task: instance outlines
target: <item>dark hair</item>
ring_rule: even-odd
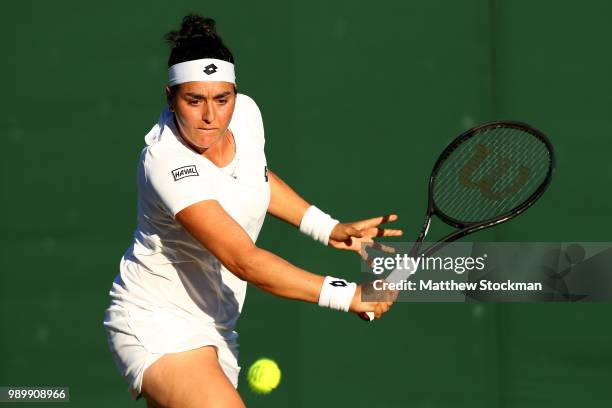
[[[168,67],[181,62],[205,58],[214,58],[234,63],[234,58],[230,50],[226,47],[221,38],[217,33],[215,27],[216,23],[214,19],[210,18],[206,18],[194,13],[185,16],[182,20],[181,26],[179,31],[171,31],[166,34],[164,38],[172,47],[168,61]]]

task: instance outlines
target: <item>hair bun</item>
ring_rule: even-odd
[[[182,43],[187,43],[194,39],[205,37],[216,40],[220,40],[216,32],[216,23],[214,19],[210,18],[206,18],[194,13],[192,13],[185,16],[182,21],[181,26],[179,31],[171,31],[166,36],[166,40],[174,47],[178,46]]]
[[[220,59],[234,64],[234,58],[231,52],[223,42],[221,36],[217,33],[215,20],[211,18],[206,18],[193,12],[183,17],[180,29],[168,32],[164,37],[171,48],[170,55],[168,61],[168,67],[181,62],[206,58]]]
[[[191,14],[187,15],[183,18],[182,23],[180,30],[180,35],[186,38],[194,37],[199,36],[205,36],[216,37],[216,31],[215,27],[216,23],[214,19],[210,18],[205,18],[197,14]]]

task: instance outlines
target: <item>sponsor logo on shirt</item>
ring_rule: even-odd
[[[172,175],[174,179],[174,181],[177,181],[183,178],[192,176],[196,176],[200,175],[198,173],[195,165],[190,165],[186,166],[180,167],[171,171]]]
[[[264,166],[264,177],[266,182],[268,182],[268,171],[267,166]]]

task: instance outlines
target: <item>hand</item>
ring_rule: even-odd
[[[352,300],[349,310],[359,315],[364,320],[370,321],[370,320],[366,313],[371,312],[373,313],[375,319],[380,319],[383,314],[389,311],[397,295],[389,293],[389,296],[385,296],[385,300],[370,302],[362,302],[362,285],[358,285]]]
[[[397,221],[398,216],[394,214],[389,215],[348,223],[338,223],[332,231],[329,238],[328,245],[334,248],[353,251],[361,254],[362,246],[363,243],[370,244],[374,242],[373,237],[399,236],[403,235],[402,230],[394,229],[389,229],[379,228],[380,225],[389,222]]]

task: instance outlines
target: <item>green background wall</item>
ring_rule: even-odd
[[[177,27],[184,13],[194,11],[217,18],[220,32],[236,56],[240,91],[253,97],[261,108],[266,129],[268,164],[310,201],[346,221],[396,211],[409,240],[415,237],[424,211],[426,180],[437,153],[458,133],[481,121],[512,118],[532,123],[550,135],[557,149],[559,169],[545,197],[522,217],[489,233],[490,239],[540,241],[610,241],[611,209],[612,58],[610,54],[612,3],[605,1],[560,2],[550,0],[314,1],[232,1],[129,2],[23,1],[4,6],[0,20],[4,96],[0,102],[2,187],[0,230],[0,385],[62,385],[71,387],[71,407],[145,406],[130,401],[126,384],[114,368],[101,324],[111,282],[135,226],[135,167],[144,137],[162,109],[167,53],[162,34]],[[537,407],[604,406],[612,404],[612,332],[609,325],[610,304],[399,304],[377,324],[366,325],[354,316],[278,299],[251,287],[239,326],[243,372],[258,356],[273,356],[281,365],[284,377],[280,388],[268,396],[253,396],[241,376],[240,392],[250,407]],[[311,271],[350,278],[358,275],[358,259],[350,254],[329,251],[270,217],[266,222],[258,244]]]

